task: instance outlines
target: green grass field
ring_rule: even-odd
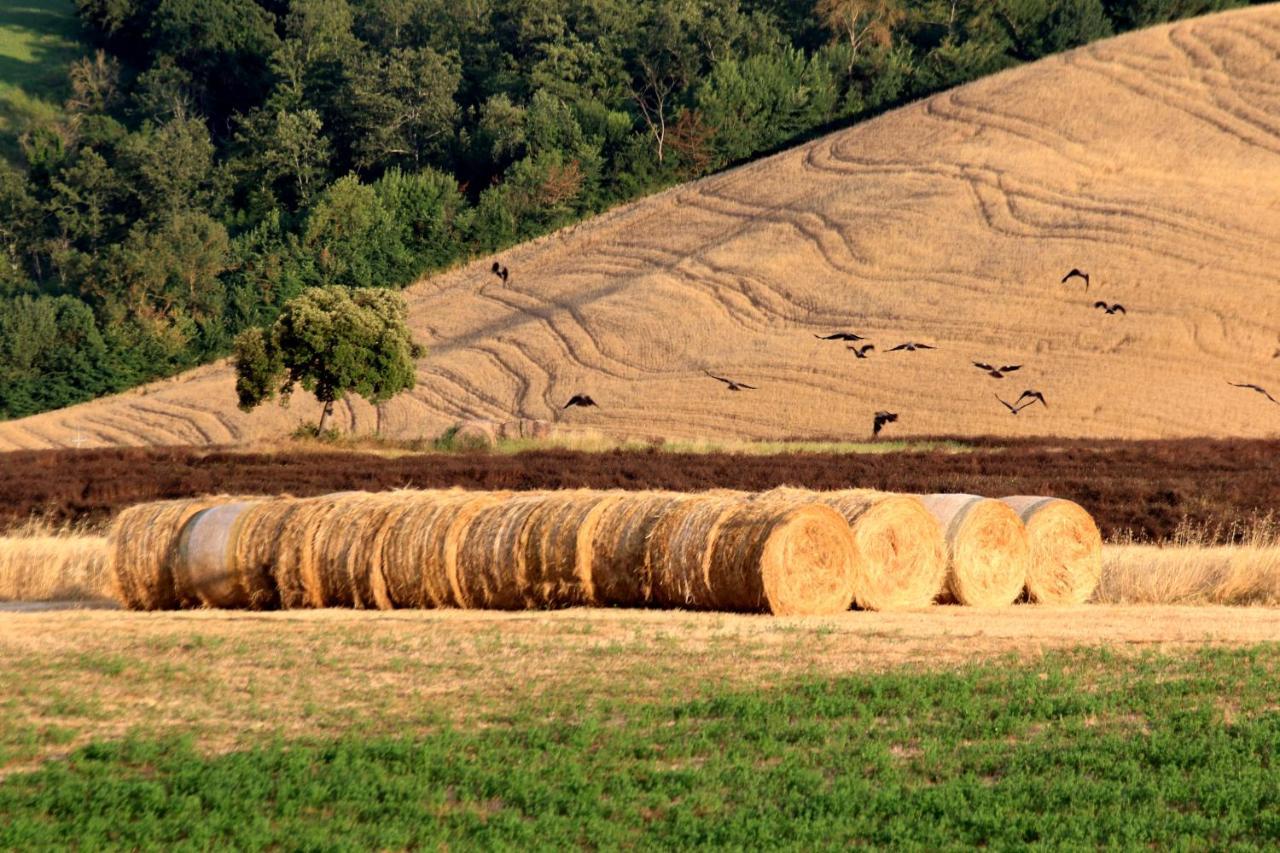
[[[0,156],[12,159],[18,156],[18,136],[35,122],[56,117],[67,94],[66,71],[71,62],[86,52],[86,47],[79,41],[81,29],[71,0],[6,0],[0,7]]]
[[[861,843],[934,849],[990,845],[1259,848],[1280,842],[1280,714],[1275,693],[1280,647],[1133,655],[1099,649],[1053,652],[1034,660],[1006,659],[944,671],[909,668],[834,678],[801,677],[753,690],[691,688],[685,701],[576,703],[555,690],[464,727],[446,724],[419,736],[314,737],[208,756],[183,737],[158,739],[136,732],[120,741],[95,742],[34,772],[11,775],[0,786],[0,847],[212,847],[312,849],[482,846],[503,848],[624,847],[836,848]]]

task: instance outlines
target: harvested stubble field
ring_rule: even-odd
[[[1280,834],[1274,747],[1280,728],[1275,700],[1280,612],[1272,610],[1093,606],[894,614],[853,613],[824,619],[574,610],[546,613],[423,612],[187,613],[143,614],[73,611],[0,614],[0,813],[0,847],[79,845],[305,846],[343,844],[396,849],[408,846],[759,845],[841,846],[856,841],[923,845],[1055,843],[1177,846],[1195,839],[1263,846]]]
[[[889,435],[1042,435],[1131,438],[1274,435],[1280,424],[1276,406],[1227,382],[1277,383],[1280,334],[1280,210],[1274,199],[1280,180],[1280,7],[1269,4],[1127,34],[991,76],[749,165],[641,201],[502,254],[512,280],[496,280],[487,257],[409,288],[411,323],[429,352],[419,365],[417,388],[378,409],[357,401],[338,408],[340,427],[403,439],[435,436],[463,419],[545,419],[626,436],[771,438],[869,434],[871,413],[883,408],[903,414]],[[231,368],[214,364],[125,395],[0,425],[0,450],[98,445],[218,444],[276,439],[318,414],[314,400],[243,414],[236,409]],[[851,329],[875,341],[873,359],[855,361],[843,346],[814,339],[837,329]],[[1013,418],[991,392],[1018,394],[1024,387],[1043,390],[1050,404]],[[1016,376],[998,383],[974,369],[970,360],[1025,364]],[[729,395],[704,369],[759,386],[760,390]],[[600,403],[599,409],[561,411],[569,396],[586,391]],[[892,345],[913,340],[937,344],[937,351],[888,354]],[[1092,288],[1058,281],[1073,266],[1091,272]],[[1107,316],[1093,307],[1095,300],[1124,303],[1128,315]]]
[[[1280,507],[1280,440],[1201,440],[1143,442],[1046,440],[976,441],[963,453],[938,451],[873,454],[674,454],[662,452],[585,453],[557,450],[501,454],[410,454],[391,457],[372,453],[207,451],[189,448],[26,451],[5,454],[0,469],[0,528],[23,524],[34,514],[58,523],[103,524],[122,508],[143,502],[218,493],[311,496],[339,491],[458,487],[494,490],[601,488],[695,491],[722,487],[758,491],[784,485],[826,490],[859,487],[913,493],[961,492],[986,495],[1051,494],[1077,501],[1093,515],[1108,541],[1129,533],[1143,540],[1170,540],[1183,525],[1211,532],[1205,544],[1238,539],[1242,527]]]

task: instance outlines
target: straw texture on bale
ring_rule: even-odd
[[[934,515],[942,529],[947,548],[948,560],[946,582],[940,601],[980,607],[1000,607],[1012,604],[1022,593],[1030,564],[1031,552],[1025,527],[1015,511],[1003,502],[969,494],[935,494],[920,497],[926,508]]]
[[[50,535],[0,537],[0,601],[22,601],[27,602],[76,600],[80,601],[113,599],[118,597],[110,570],[108,539],[98,536]]]
[[[456,566],[459,606],[506,610],[524,609],[529,606],[529,580],[522,538],[526,522],[543,504],[545,497],[540,493],[516,495],[481,509],[470,518],[461,534]]]
[[[836,509],[851,527],[856,544],[857,567],[854,584],[854,604],[861,609],[872,610],[916,609],[929,606],[943,589],[946,578],[946,552],[941,530],[936,520],[917,497],[869,490],[845,490],[818,492],[783,487],[763,494],[773,500],[782,499],[802,502],[819,501]]]
[[[141,610],[175,609],[181,606],[194,606],[200,602],[193,590],[178,587],[175,582],[174,565],[177,555],[177,543],[187,522],[198,513],[210,507],[233,501],[230,496],[219,496],[192,499],[149,503],[127,508],[118,515],[109,534],[112,564],[122,603],[132,609]]]
[[[591,557],[592,584],[595,604],[603,606],[643,606],[652,602],[653,572],[647,545],[656,524],[675,505],[688,499],[688,495],[668,492],[633,492],[622,494],[618,500],[603,506],[596,520]]]
[[[394,607],[406,608],[470,607],[463,594],[458,571],[458,552],[462,535],[476,514],[499,503],[506,497],[505,493],[470,492],[459,489],[415,494],[389,513],[378,545],[387,594]]]
[[[545,493],[525,520],[519,539],[519,551],[514,557],[525,583],[524,595],[526,606],[541,608],[587,606],[596,603],[597,597],[594,584],[594,543],[600,533],[598,526],[603,513],[623,499],[620,493],[580,490]]]
[[[263,574],[259,565],[243,564],[238,560],[242,526],[248,514],[262,502],[237,501],[205,509],[197,513],[184,525],[177,544],[177,554],[173,567],[176,588],[190,591],[204,606],[219,608],[247,608],[262,609],[278,599],[274,594],[274,582],[269,572]]]
[[[1072,501],[1044,496],[1015,496],[1001,499],[1017,512],[1026,527],[1031,547],[1031,559],[1026,582],[1027,596],[1031,601],[1052,604],[1079,604],[1087,601],[1100,581],[1102,569],[1102,539],[1095,522],[1085,509]]]
[[[468,420],[458,424],[453,432],[452,439],[453,446],[458,449],[465,449],[478,450],[492,448],[497,444],[499,432],[499,426],[496,422],[488,420]]]
[[[647,561],[652,568],[652,601],[665,606],[792,615],[829,614],[847,610],[852,602],[857,548],[848,525],[838,512],[819,503],[735,494],[705,494],[671,504],[657,521],[649,538]]]

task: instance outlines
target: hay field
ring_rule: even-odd
[[[1255,382],[1280,392],[1280,241],[1280,62],[1280,8],[1271,5],[1205,17],[1122,36],[972,83],[750,165],[660,194],[502,254],[512,276],[506,286],[488,272],[489,258],[415,285],[407,292],[416,333],[428,347],[415,390],[377,411],[359,402],[337,408],[341,427],[402,438],[437,434],[463,419],[544,419],[625,436],[761,438],[867,435],[878,408],[902,414],[885,436],[980,434],[1095,437],[1266,436],[1280,431],[1280,407],[1227,382]],[[317,415],[304,401],[246,416],[236,411],[230,369],[212,365],[125,395],[0,426],[0,450],[78,445],[227,443],[275,438]],[[855,330],[878,347],[869,360],[855,360],[842,344],[813,338],[837,330]],[[1012,418],[992,393],[1016,396],[1026,387],[1042,390],[1050,402]],[[971,360],[1026,365],[1020,373],[998,381],[973,368]],[[703,370],[758,385],[761,390],[729,393]],[[578,391],[592,394],[601,408],[564,411],[559,407]],[[937,344],[937,351],[886,353],[907,340]],[[1093,286],[1058,281],[1074,266],[1090,272]],[[1109,316],[1091,306],[1095,300],[1124,303],[1129,314]]]

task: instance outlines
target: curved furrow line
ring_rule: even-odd
[[[1247,146],[1261,150],[1273,155],[1280,154],[1280,144],[1269,134],[1258,135],[1255,128],[1247,122],[1245,128],[1239,127],[1239,117],[1226,114],[1225,119],[1221,110],[1213,110],[1194,101],[1188,102],[1171,97],[1170,93],[1144,76],[1136,80],[1130,79],[1120,72],[1120,68],[1114,63],[1095,60],[1091,63],[1082,62],[1076,65],[1077,70],[1108,80],[1137,95],[1182,113],[1211,127]]]
[[[734,325],[747,331],[758,333],[773,331],[769,318],[774,317],[784,318],[788,311],[797,307],[778,291],[761,279],[716,266],[704,258],[690,258],[687,262],[674,270],[674,274],[702,293],[712,298]],[[781,307],[768,305],[765,298],[753,294],[749,288],[754,288],[773,298]]]
[[[958,92],[949,92],[926,100],[922,108],[925,115],[940,122],[958,124],[985,131],[997,131],[1009,137],[1042,148],[1063,159],[1080,167],[1096,171],[1107,168],[1110,164],[1103,158],[1092,154],[1084,142],[1070,138],[1065,132],[1056,132],[1047,126],[1036,124],[1027,119],[1000,112],[986,105],[982,110],[961,102]]]
[[[240,438],[241,431],[234,423],[230,417],[217,410],[206,409],[184,401],[175,399],[167,399],[157,402],[184,412],[189,412],[193,415],[208,419],[217,424],[227,435],[226,443],[232,443]],[[209,438],[209,444],[216,444],[220,443],[214,436],[213,431],[206,429],[201,429]]]
[[[537,384],[523,375],[519,374],[527,386],[523,396],[541,400],[548,410],[555,411],[557,406],[551,395],[554,377],[519,340],[513,338],[499,341],[498,345],[511,350],[540,376]],[[518,416],[535,417],[534,410],[528,407],[528,403],[522,400]],[[535,387],[540,388],[539,397],[534,396]],[[518,372],[512,367],[513,372]]]
[[[1217,53],[1213,46],[1200,39],[1193,28],[1186,28],[1185,33],[1186,42],[1173,41],[1179,50],[1190,60],[1198,47],[1209,55],[1212,66],[1209,70],[1225,79],[1218,85],[1207,87],[1209,95],[1220,110],[1250,124],[1271,137],[1280,137],[1280,118],[1268,111],[1255,108],[1236,91],[1232,83],[1236,76],[1227,73],[1221,57]],[[1174,82],[1164,78],[1168,86]]]
[[[149,407],[136,402],[131,402],[124,407],[126,411],[135,411],[142,415],[150,416],[163,419],[168,422],[177,424],[178,428],[174,433],[186,438],[192,433],[199,437],[199,442],[206,444],[213,444],[214,440],[212,435],[188,415],[167,412],[160,409]],[[159,403],[152,402],[153,407]]]
[[[519,310],[531,315],[548,328],[555,337],[559,339],[574,362],[586,368],[624,379],[633,378],[626,373],[645,373],[643,366],[629,362],[603,350],[596,336],[592,333],[576,308],[557,302],[538,299],[529,294],[521,294],[532,304],[522,305],[512,302],[505,302],[499,296],[491,295],[485,297],[514,310]],[[577,327],[588,341],[587,353],[580,353],[580,347],[569,337],[569,333],[558,325],[552,315],[556,311],[564,312],[572,322],[568,328]],[[586,361],[584,355],[598,357],[598,363],[593,365]],[[541,306],[550,304],[550,310]]]
[[[162,443],[158,441],[153,441],[129,428],[122,427],[103,416],[84,414],[77,415],[78,421],[94,426],[93,431],[104,438],[109,445],[137,446],[158,445]],[[118,437],[111,437],[110,433],[115,433],[119,436],[124,436],[123,441]]]
[[[19,437],[24,433],[35,443],[20,449],[44,449],[52,447],[59,448],[76,447],[72,440],[56,439],[42,432],[30,423],[31,417],[22,420],[10,422],[6,425],[10,434],[17,433]],[[57,425],[68,433],[72,432],[64,420]],[[84,431],[93,434],[90,430]]]
[[[471,350],[480,354],[502,373],[510,377],[516,387],[516,407],[514,413],[516,417],[526,416],[531,396],[533,395],[533,384],[523,372],[509,363],[498,349],[501,342],[496,344],[478,345]],[[549,403],[549,395],[547,387],[550,377],[536,362],[533,366],[547,378],[548,382],[543,384],[544,392],[542,402],[545,404]]]
[[[436,408],[440,412],[455,411],[462,417],[489,420],[503,420],[510,414],[509,410],[493,396],[485,392],[465,377],[451,369],[438,365],[431,368],[424,380],[421,376],[415,391],[420,400],[420,391],[430,391],[441,397],[448,404],[443,408]],[[461,396],[454,396],[432,387],[431,382],[439,382],[457,389]],[[489,411],[464,403],[465,399],[485,407]]]

